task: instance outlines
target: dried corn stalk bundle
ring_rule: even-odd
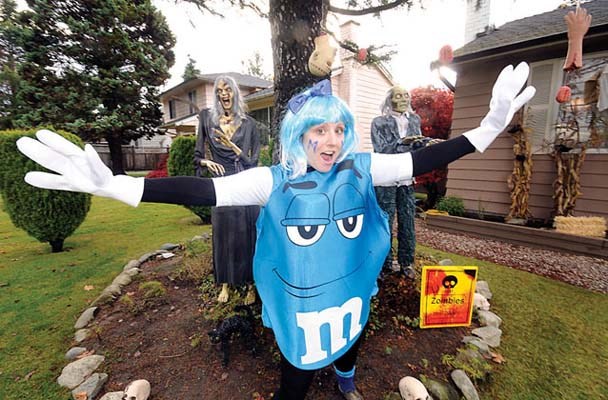
[[[569,217],[560,216],[555,217],[554,224],[556,231],[569,234],[592,237],[604,237],[606,233],[606,220],[601,217]]]
[[[513,148],[515,157],[513,171],[507,180],[510,191],[511,203],[510,210],[506,220],[517,219],[526,219],[532,216],[529,210],[529,199],[532,171],[531,144],[529,140],[529,129],[523,129],[518,125],[516,128],[510,131],[515,142]]]
[[[582,194],[580,190],[580,175],[586,152],[586,148],[584,145],[579,152],[561,152],[558,148],[552,153],[556,166],[557,177],[553,184],[553,188],[554,192],[553,196],[556,216],[572,216],[578,197]]]

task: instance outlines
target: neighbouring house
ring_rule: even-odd
[[[555,98],[564,78],[563,66],[568,46],[567,27],[563,17],[575,7],[562,8],[507,23],[495,29],[488,23],[492,0],[469,1],[469,21],[474,21],[477,25],[468,27],[468,32],[475,34],[474,39],[455,51],[452,67],[458,74],[455,94],[452,133],[453,137],[476,127],[487,112],[493,83],[504,66],[525,61],[531,66],[530,84],[537,88],[536,96],[529,102],[524,115],[524,127],[530,129],[533,148],[532,182],[529,203],[533,218],[548,220],[553,217],[553,183],[556,178],[556,170],[551,154],[551,144],[555,134],[558,106]],[[507,180],[513,170],[513,140],[508,132],[503,132],[484,154],[471,154],[451,164],[448,173],[447,194],[462,197],[467,212],[503,216],[508,215],[511,202]],[[574,82],[572,101],[580,103],[584,85],[603,71],[608,73],[608,0],[596,0],[580,3],[592,16],[592,24],[584,40],[584,65]],[[579,216],[591,215],[608,217],[608,142],[604,124],[603,141],[597,148],[589,148],[582,169],[580,179],[582,196],[577,200],[575,212]],[[608,121],[608,108],[600,115]],[[582,124],[581,133],[586,134],[587,127]]]
[[[227,75],[233,78],[237,84],[244,98],[268,88],[272,85],[270,81],[253,76],[234,72],[203,74],[185,81],[161,93],[160,100],[162,104],[163,116],[164,121],[160,128],[172,135],[195,135],[198,125],[198,114],[201,110],[212,106],[215,99],[213,91],[215,79],[221,75]],[[260,122],[267,123],[268,120],[259,118]],[[162,135],[152,139],[158,141]]]
[[[352,54],[341,48],[336,59],[331,77],[333,91],[347,103],[356,117],[356,129],[360,137],[360,151],[371,151],[370,127],[372,119],[380,113],[380,106],[389,88],[394,85],[391,75],[383,65],[363,66],[354,59]],[[214,80],[219,74],[207,74],[181,83],[161,94],[161,99],[164,116],[164,122],[161,127],[171,134],[195,134],[198,123],[197,114],[198,110],[210,106],[214,96],[212,92]],[[241,90],[250,116],[269,128],[274,100],[274,93],[271,82],[243,74],[227,73],[235,79]],[[356,42],[358,22],[348,21],[340,26],[340,36]],[[152,140],[159,140],[159,136]]]
[[[168,152],[172,142],[172,138],[179,134],[184,135],[195,135],[198,124],[198,112],[202,109],[210,106],[214,98],[213,88],[216,77],[222,74],[204,74],[185,81],[167,90],[160,95],[163,113],[163,123],[160,127],[166,134],[156,135],[151,138],[141,138],[127,145],[123,145],[123,163],[126,170],[152,170],[156,168]],[[247,95],[269,87],[272,82],[252,76],[233,72],[228,72],[223,74],[233,77],[239,86],[242,94]],[[108,147],[105,142],[93,144],[104,162],[110,166],[110,156]]]

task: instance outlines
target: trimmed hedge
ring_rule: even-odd
[[[195,176],[194,155],[196,140],[196,136],[179,136],[173,140],[170,149],[169,157],[167,165],[167,169],[169,176]],[[203,223],[207,224],[211,222],[211,207],[201,206],[184,206],[198,216],[202,221]]]
[[[17,150],[16,140],[23,136],[35,137],[36,128],[30,130],[20,130],[0,131],[0,192],[4,203],[4,207],[14,225],[26,231],[29,235],[42,242],[47,242],[51,245],[53,253],[62,251],[64,239],[70,236],[84,220],[90,208],[92,195],[81,193],[41,189],[31,186],[24,181],[25,173],[31,171],[48,171],[29,159]],[[83,142],[76,136],[66,132],[57,132],[82,148]]]

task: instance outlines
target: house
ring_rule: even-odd
[[[475,21],[478,25],[469,28],[476,38],[454,52],[453,68],[458,74],[455,94],[452,133],[453,137],[476,127],[487,112],[493,83],[504,66],[525,61],[531,66],[530,84],[536,87],[537,92],[526,108],[524,116],[524,127],[530,130],[533,149],[532,181],[529,202],[533,218],[549,220],[553,215],[553,183],[556,178],[556,170],[551,154],[559,104],[554,100],[564,78],[563,66],[568,46],[567,27],[563,17],[574,7],[561,8],[507,23],[495,29],[488,23],[492,0],[479,0],[479,10],[470,5],[469,21]],[[508,215],[511,202],[507,180],[513,170],[513,139],[504,131],[482,156],[477,152],[449,165],[447,194],[463,198],[468,212],[502,216]],[[602,133],[603,139],[598,148],[589,148],[582,169],[580,179],[582,194],[577,201],[575,211],[577,216],[591,215],[608,217],[608,133],[604,124]],[[585,82],[608,65],[608,0],[593,0],[581,4],[592,16],[592,24],[584,39],[584,66],[574,78],[573,101],[577,101],[574,92],[581,92]],[[584,125],[580,133],[587,133]],[[601,113],[607,121],[608,116]]]
[[[351,53],[340,48],[331,77],[333,93],[342,98],[350,107],[356,117],[356,130],[360,136],[360,151],[371,151],[370,127],[372,119],[380,113],[380,106],[389,88],[394,85],[391,75],[383,65],[363,66],[354,59]],[[195,134],[198,123],[197,116],[198,110],[211,106],[214,96],[212,92],[214,80],[219,74],[207,74],[185,81],[161,94],[161,99],[164,118],[163,128],[172,134]],[[274,96],[271,82],[250,76],[236,73],[227,73],[235,79],[241,90],[249,115],[266,126],[270,125]],[[340,36],[356,42],[358,22],[348,21],[340,26]]]
[[[201,110],[212,106],[215,99],[215,94],[213,90],[215,79],[221,75],[227,75],[233,78],[237,84],[244,98],[249,95],[270,87],[272,82],[254,76],[233,72],[200,75],[185,81],[161,93],[160,98],[162,105],[164,123],[160,127],[171,134],[195,135],[198,125],[198,114]]]

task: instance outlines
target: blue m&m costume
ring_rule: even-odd
[[[273,329],[280,351],[292,365],[305,370],[318,369],[330,364],[344,354],[359,337],[368,319],[371,297],[377,293],[376,281],[390,245],[390,235],[386,216],[377,204],[370,174],[370,155],[363,153],[349,156],[325,174],[313,170],[295,179],[289,179],[282,166],[272,166],[273,190],[257,221],[257,241],[254,262],[254,278],[263,306],[263,323]]]

